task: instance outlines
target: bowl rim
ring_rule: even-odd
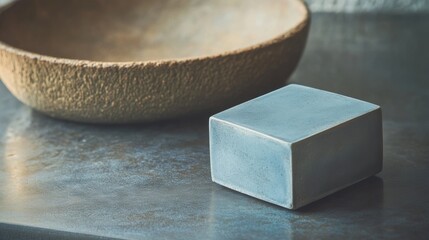
[[[41,54],[18,48],[10,45],[0,40],[0,50],[2,49],[10,53],[26,58],[55,63],[79,66],[104,67],[109,67],[114,66],[125,67],[168,64],[192,62],[194,61],[215,59],[224,57],[237,55],[273,45],[289,38],[307,27],[310,21],[310,11],[307,3],[302,0],[286,0],[296,3],[297,8],[301,13],[303,15],[301,20],[291,28],[267,40],[252,44],[252,45],[222,52],[214,54],[210,54],[192,57],[174,58],[168,58],[156,60],[132,61],[100,61],[81,59],[64,58]],[[23,0],[11,0],[11,1],[0,7],[0,15],[5,10],[13,5],[17,2]]]

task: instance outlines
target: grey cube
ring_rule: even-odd
[[[380,106],[341,95],[299,85],[292,84],[214,115],[209,119],[210,141],[211,175],[214,182],[240,192],[289,209],[296,209],[382,171],[382,119]]]

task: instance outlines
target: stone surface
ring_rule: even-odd
[[[429,56],[429,15],[356,15],[314,14],[308,44],[301,63],[290,81],[350,96],[380,105],[383,109],[384,165],[380,174],[295,211],[290,211],[244,195],[212,183],[210,177],[207,117],[152,124],[120,126],[99,126],[71,123],[48,118],[22,105],[0,83],[0,222],[14,225],[0,224],[0,238],[9,240],[18,235],[25,239],[93,239],[76,233],[83,233],[127,239],[345,239],[422,239],[429,235],[429,148],[428,68]],[[53,230],[67,231],[71,234],[64,234]]]
[[[0,13],[0,77],[8,89],[22,102],[53,117],[83,122],[104,123],[145,122],[184,116],[222,109],[280,87],[295,68],[305,46],[309,24],[308,11],[300,0],[275,1],[241,0],[237,1],[219,0],[153,1],[130,0],[124,1],[72,0],[67,1],[47,0],[28,0],[18,2]]]
[[[382,138],[381,111],[379,106],[337,94],[299,85],[292,84],[214,115],[210,119],[210,143],[211,175],[214,182],[254,197],[291,209],[296,209],[373,175],[381,171],[382,165]]]

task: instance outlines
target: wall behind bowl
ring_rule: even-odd
[[[313,12],[379,12],[402,13],[425,12],[429,12],[429,0],[305,0],[308,4]]]
[[[429,12],[429,0],[305,0],[308,4],[313,12],[385,12],[398,13],[421,12]],[[7,3],[14,1],[15,0],[0,0],[0,6]]]

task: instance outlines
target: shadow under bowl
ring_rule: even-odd
[[[50,0],[27,0],[16,2],[4,8],[0,13],[0,77],[8,89],[21,101],[39,111],[54,117],[76,121],[98,123],[119,123],[152,121],[223,109],[270,91],[283,85],[296,66],[305,46],[309,24],[308,8],[299,0],[185,0],[181,1],[135,0],[70,0],[66,1]]]

